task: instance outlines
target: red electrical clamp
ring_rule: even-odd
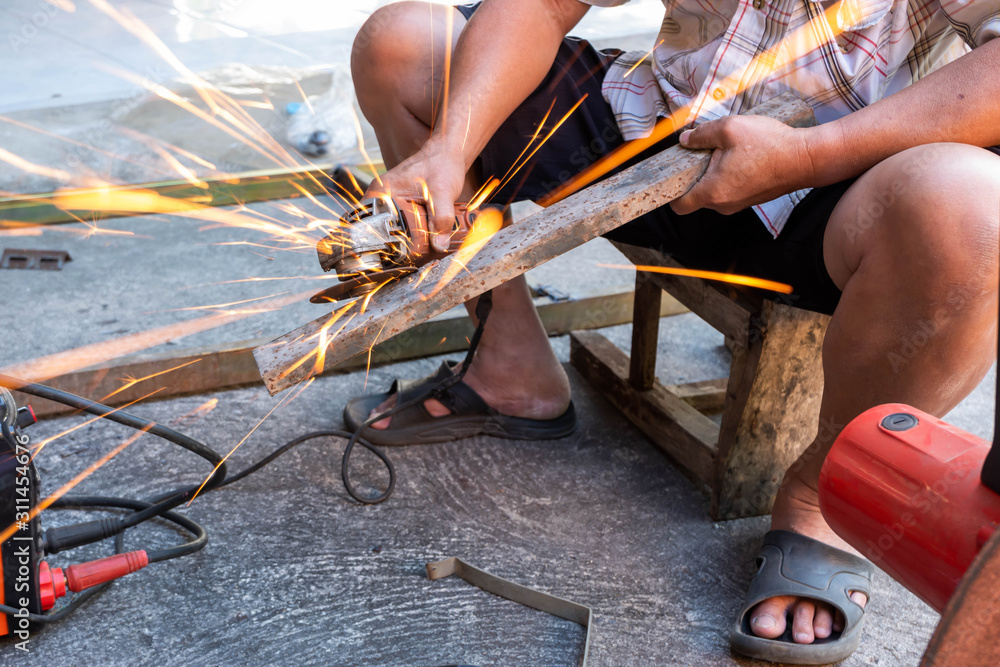
[[[115,555],[98,560],[71,565],[66,570],[65,575],[61,568],[52,568],[44,561],[39,564],[39,580],[42,608],[45,612],[54,607],[56,599],[66,594],[67,582],[69,590],[76,592],[116,579],[136,571],[149,564],[148,556],[144,549]]]

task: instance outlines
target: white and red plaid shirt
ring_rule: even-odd
[[[787,91],[811,104],[820,123],[832,121],[892,94],[1000,34],[1000,2],[993,0],[845,0],[836,13],[824,14],[836,3],[816,0],[663,0],[666,11],[654,49],[650,53],[628,52],[616,60],[603,83],[603,93],[614,112],[623,136],[628,140],[647,137],[658,119],[677,114],[678,126],[692,126],[705,121],[735,114]],[[774,236],[778,235],[795,206],[809,191],[804,189],[754,208]],[[580,0],[595,6],[619,6],[629,0]]]

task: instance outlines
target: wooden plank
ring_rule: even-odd
[[[823,389],[822,344],[829,317],[766,300],[761,313],[762,325],[758,333],[735,348],[718,448],[718,464],[713,489],[712,516],[718,520],[768,514],[784,474],[816,436],[819,408]]]
[[[392,336],[472,298],[610,230],[668,203],[688,190],[706,170],[711,152],[686,150],[677,145],[494,234],[472,257],[453,255],[428,265],[425,269],[375,293],[364,312],[338,324],[339,332],[326,338],[331,319],[327,316],[305,325],[254,351],[266,387],[272,395],[322,371],[325,365],[333,365],[368,350],[377,340]],[[761,105],[754,112],[799,125],[813,123],[811,108],[787,94]]]
[[[649,391],[638,391],[631,387],[628,380],[628,357],[603,336],[593,332],[573,332],[571,336],[571,363],[593,386],[656,444],[680,465],[704,482],[710,483],[714,475],[715,444],[720,430],[712,421],[657,383]]]
[[[169,352],[130,356],[116,363],[66,374],[44,381],[48,385],[115,406],[138,400],[154,392],[153,399],[204,393],[254,384],[259,381],[259,374],[252,353],[253,349],[267,342],[267,337],[254,340],[175,350]],[[466,350],[474,328],[466,315],[454,315],[431,320],[378,345],[373,350],[370,361],[372,368],[414,358]],[[548,335],[563,335],[572,330],[607,327],[631,321],[633,292],[594,295],[563,302],[539,304],[538,311]],[[63,414],[71,410],[62,405],[15,392],[19,405],[31,405],[39,417]],[[326,374],[345,373],[365,368],[370,359],[366,353],[327,369]],[[673,299],[665,299],[660,314],[666,316],[688,311]],[[149,378],[130,386],[129,379]]]
[[[56,198],[95,194],[151,191],[165,197],[190,201],[207,206],[222,206],[278,199],[288,199],[304,196],[302,190],[314,195],[327,193],[324,186],[332,184],[328,174],[334,164],[251,171],[227,176],[221,176],[202,179],[209,187],[205,189],[183,180],[116,186],[105,189],[83,189],[63,190],[57,193],[45,193],[7,197],[0,197],[0,229],[28,226],[79,222],[79,218],[87,220],[100,220],[146,214],[142,212],[95,210],[75,210],[72,215],[55,204]]]
[[[722,411],[724,409],[728,382],[728,378],[708,380],[665,386],[666,390],[701,412],[708,414]]]
[[[630,354],[629,384],[636,390],[645,391],[652,388],[656,379],[656,365],[660,303],[664,291],[651,279],[651,274],[637,271],[633,316],[632,339]]]
[[[738,341],[746,339],[749,333],[751,315],[759,311],[763,300],[758,298],[755,304],[749,297],[741,295],[733,289],[732,294],[725,294],[709,282],[698,278],[692,278],[663,274],[651,274],[652,279],[658,286],[672,295],[715,329]],[[681,265],[655,250],[618,243],[613,244],[634,264],[640,265],[682,268]]]

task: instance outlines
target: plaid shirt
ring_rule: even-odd
[[[811,105],[820,124],[839,118],[898,91],[1000,34],[1000,1],[986,0],[844,0],[836,13],[824,14],[836,3],[813,0],[662,0],[667,10],[653,52],[629,52],[616,59],[603,84],[604,94],[626,139],[648,137],[658,118],[677,114],[678,125],[689,126],[743,111],[784,92],[792,92]],[[804,189],[753,208],[774,236],[778,235],[796,204],[809,192]],[[580,0],[595,6],[619,6],[629,0]]]

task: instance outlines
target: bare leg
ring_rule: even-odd
[[[995,351],[998,275],[998,217],[1000,213],[1000,159],[981,149],[955,144],[938,144],[907,150],[879,164],[858,180],[837,206],[827,230],[824,245],[825,265],[843,294],[824,341],[825,382],[819,437],[786,474],[774,507],[771,528],[791,530],[841,548],[848,548],[828,527],[818,508],[818,477],[826,454],[841,429],[858,414],[881,403],[900,402],[941,417],[973,390],[992,364]],[[805,643],[828,636],[835,622],[829,610],[788,596],[762,602],[753,612],[752,627],[757,635],[774,638],[785,632],[787,614],[792,615],[794,641]],[[856,601],[863,604],[864,595],[856,593]]]
[[[442,98],[443,73],[450,13],[454,46],[465,23],[464,17],[451,7],[420,2],[400,2],[377,10],[359,32],[352,55],[352,72],[361,109],[375,129],[386,165],[391,168],[419,149],[430,135],[433,113]],[[553,352],[531,300],[526,281],[522,276],[493,290],[493,310],[475,358],[465,380],[492,408],[511,416],[541,419],[555,418],[567,410],[570,394],[568,379]],[[424,404],[432,415],[444,416],[450,411],[434,399]],[[463,197],[470,198],[478,187],[477,174],[469,173]],[[387,428],[389,419],[375,423],[375,428]],[[375,411],[391,407],[395,397]],[[473,318],[475,303],[466,304]]]

